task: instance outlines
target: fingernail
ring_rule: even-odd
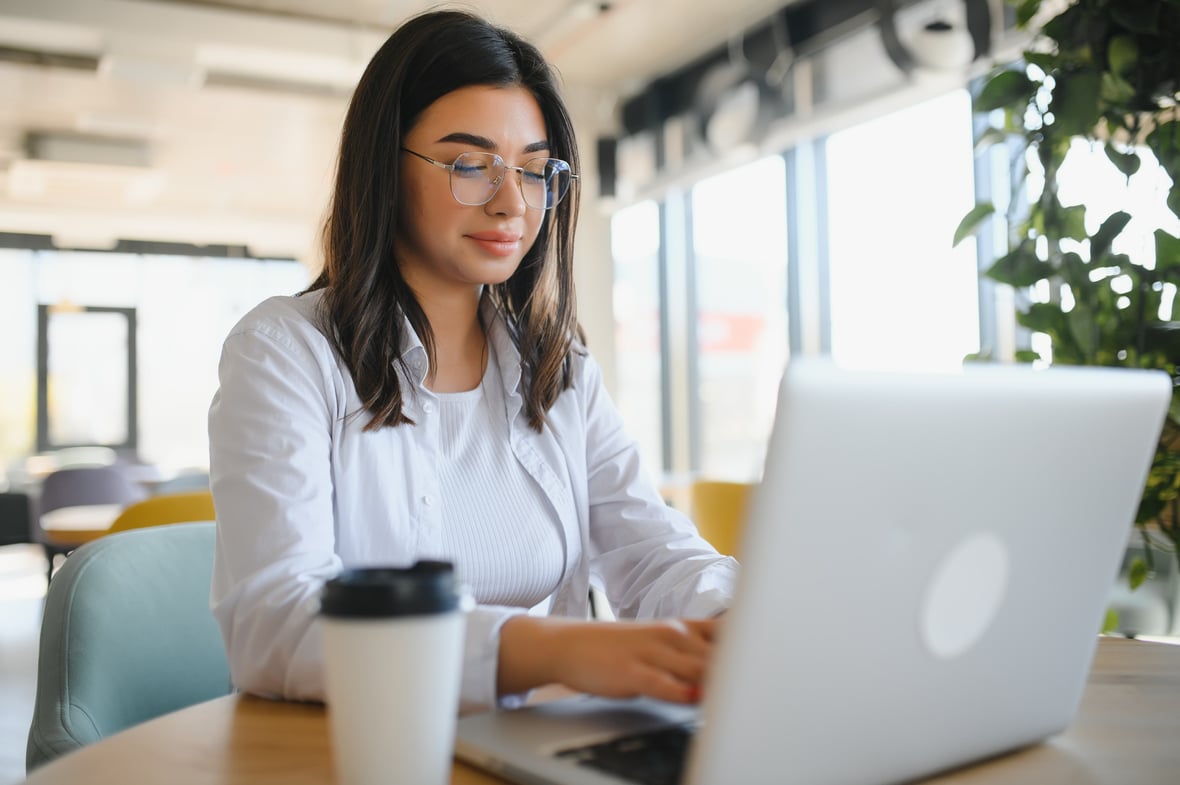
[[[700,702],[701,696],[701,688],[698,686],[690,686],[688,693],[688,698],[689,702],[696,703]]]

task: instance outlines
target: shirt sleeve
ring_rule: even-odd
[[[485,711],[493,707],[514,708],[524,704],[528,694],[514,695],[497,695],[500,630],[504,623],[514,616],[527,613],[527,609],[516,607],[479,605],[468,613],[465,634],[465,647],[460,696],[460,714],[478,711]]]
[[[334,388],[312,348],[267,323],[233,332],[225,342],[219,368],[220,385],[209,412],[210,478],[217,516],[217,546],[211,593],[211,607],[223,633],[233,683],[239,688],[264,695],[319,700],[323,697],[322,652],[316,620],[322,583],[338,572],[342,564],[336,554],[330,462]]]
[[[333,418],[344,416],[343,393],[336,369],[320,359],[324,352],[272,324],[263,322],[233,332],[224,345],[219,370],[220,386],[209,411],[211,485],[217,514],[217,547],[210,602],[222,632],[234,686],[255,694],[297,700],[324,700],[323,657],[318,620],[320,588],[344,566],[337,554],[331,464]],[[518,705],[524,697],[496,695],[500,628],[506,620],[526,609],[479,605],[467,614],[461,690],[461,711]]]
[[[718,554],[686,516],[665,504],[643,466],[638,446],[626,433],[620,416],[603,385],[599,369],[589,356],[579,384],[584,385],[591,558],[591,575],[604,589],[613,611],[620,618],[642,619],[676,617],[706,618],[726,610],[731,602],[739,568],[736,559]]]

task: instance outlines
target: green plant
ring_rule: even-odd
[[[1037,286],[1050,293],[1047,302],[1026,302],[1018,308],[1018,324],[1050,336],[1052,363],[1163,369],[1176,379],[1180,353],[1180,323],[1160,311],[1180,281],[1180,240],[1161,228],[1154,230],[1154,258],[1132,258],[1114,248],[1134,217],[1123,209],[1106,216],[1095,215],[1083,204],[1063,204],[1059,192],[1059,176],[1067,154],[1079,138],[1102,147],[1110,164],[1129,179],[1147,162],[1160,167],[1172,181],[1163,198],[1170,213],[1180,217],[1180,115],[1176,109],[1180,83],[1180,0],[1077,0],[1043,24],[1020,62],[998,68],[986,79],[975,99],[975,111],[1003,118],[980,139],[983,145],[1002,141],[1016,148],[1012,195],[1007,212],[1010,249],[991,264],[984,275],[1018,289]],[[1149,573],[1155,552],[1168,551],[1180,558],[1180,390],[1177,386],[1135,522],[1145,537],[1147,557],[1132,566],[1131,585],[1137,586]],[[955,235],[955,244],[977,231],[996,208],[981,202],[964,217]],[[1018,27],[1035,27],[1043,13],[1041,0],[1009,0],[1015,7]],[[1016,359],[1038,360],[1039,354],[1024,349]]]

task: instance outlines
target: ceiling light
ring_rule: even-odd
[[[97,164],[107,166],[136,167],[150,167],[150,150],[147,142],[141,139],[121,138],[50,131],[29,131],[25,138],[25,151],[28,158],[32,160]]]

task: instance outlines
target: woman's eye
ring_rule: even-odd
[[[454,172],[461,177],[472,177],[483,176],[487,170],[487,166],[476,164],[454,164]]]

